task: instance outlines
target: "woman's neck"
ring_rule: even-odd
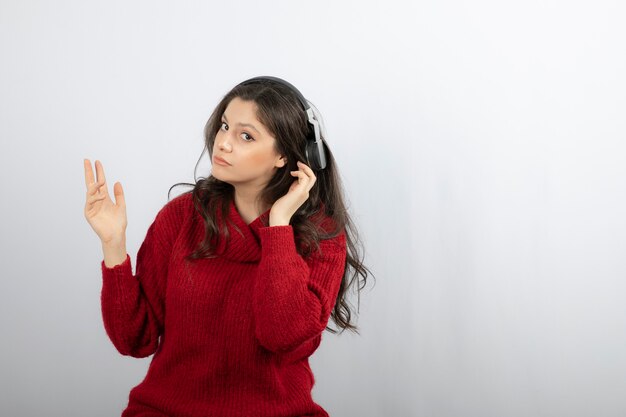
[[[247,225],[252,222],[268,209],[270,207],[261,203],[258,198],[260,193],[243,190],[239,188],[235,188],[234,197],[234,202],[238,212]]]

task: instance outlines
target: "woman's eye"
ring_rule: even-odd
[[[248,134],[244,132],[242,134],[242,139],[243,137],[244,141],[251,141],[255,139]]]
[[[254,138],[247,133],[246,132],[242,132],[241,135],[243,136],[241,136],[244,141],[249,142],[254,141]],[[221,123],[222,123],[220,127],[221,130],[228,131],[229,128],[227,123],[222,121]]]

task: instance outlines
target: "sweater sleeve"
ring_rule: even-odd
[[[282,226],[263,227],[259,229],[261,244],[261,259],[254,289],[253,304],[256,337],[263,346],[274,352],[283,352],[290,351],[322,333],[326,327],[336,300],[344,272],[346,256],[345,231],[331,239],[320,241],[320,252],[315,253],[305,259],[297,253],[292,225]]]
[[[156,351],[159,338],[163,331],[165,310],[165,294],[169,260],[179,221],[175,209],[175,204],[173,200],[162,208],[149,228],[137,254],[136,274],[132,275],[131,260],[128,253],[124,262],[109,269],[102,259],[101,264],[103,283],[101,294],[101,306],[105,330],[116,349],[123,355],[141,358],[149,356]]]

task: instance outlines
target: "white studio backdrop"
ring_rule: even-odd
[[[619,1],[564,1],[295,2],[33,1],[0,1],[0,176],[3,188],[0,299],[0,416],[117,416],[126,405],[130,389],[141,381],[151,360],[120,356],[105,334],[100,311],[101,244],[83,216],[85,194],[83,158],[103,161],[111,194],[116,180],[124,186],[128,209],[127,247],[133,261],[150,223],[167,200],[168,187],[178,182],[194,182],[193,171],[203,147],[202,128],[218,100],[238,82],[256,75],[274,75],[294,83],[324,116],[328,140],[340,167],[352,213],[366,245],[366,263],[377,276],[361,295],[360,335],[327,333],[311,361],[316,380],[313,396],[333,417],[415,416],[428,417],[626,416],[626,281],[626,197],[626,107],[625,6]],[[204,177],[211,168],[205,154],[196,174]]]

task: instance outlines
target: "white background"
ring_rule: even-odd
[[[357,1],[261,2],[69,1],[0,1],[0,176],[2,183],[0,314],[0,414],[4,416],[117,416],[126,405],[130,389],[142,380],[150,360],[120,356],[104,333],[100,309],[102,251],[99,240],[83,216],[85,193],[83,158],[103,161],[111,194],[114,181],[123,182],[129,217],[127,246],[134,265],[139,246],[173,183],[194,181],[193,170],[203,147],[202,128],[218,100],[238,82],[257,75],[274,75],[292,82],[321,112],[344,181],[351,210],[366,245],[366,261],[377,277],[361,295],[360,336],[324,334],[322,345],[310,360],[317,379],[313,398],[334,417],[371,416],[457,417],[626,416],[626,256],[626,159],[625,6],[620,1],[485,1],[375,2]],[[211,166],[204,157],[196,175],[205,177]]]

